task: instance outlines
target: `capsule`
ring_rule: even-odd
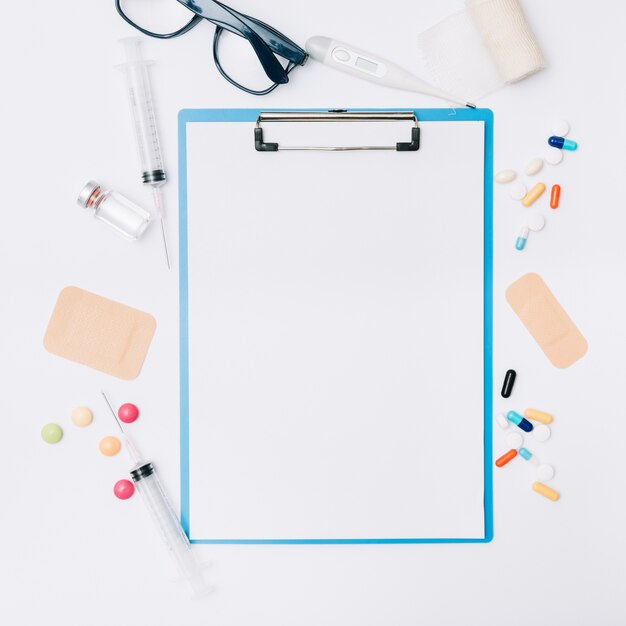
[[[520,251],[524,249],[529,233],[528,227],[524,227],[520,232],[516,240],[515,248]]]
[[[534,482],[532,485],[532,489],[536,492],[550,500],[554,501],[558,501],[560,497],[560,494],[543,483],[539,482]]]
[[[509,421],[516,425],[521,429],[526,432],[530,432],[534,429],[532,423],[525,419],[525,418],[514,411],[509,411],[506,416]]]
[[[526,409],[524,412],[524,416],[529,419],[537,421],[547,425],[553,422],[553,416],[547,413],[534,409]]]
[[[506,418],[503,413],[500,413],[495,416],[495,420],[499,427],[504,430],[509,428],[510,424],[510,423]]]
[[[504,398],[509,398],[512,392],[516,377],[516,370],[510,369],[506,372],[501,391],[501,396]]]
[[[530,206],[542,195],[546,188],[545,184],[541,183],[538,183],[533,187],[528,192],[522,199],[522,204],[526,207]]]
[[[558,208],[559,204],[561,190],[560,185],[556,184],[551,187],[550,206],[553,210],[554,209]]]
[[[518,450],[519,455],[527,461],[536,466],[540,465],[540,460],[531,452],[523,447]]]
[[[512,460],[517,454],[517,450],[511,449],[495,461],[495,465],[498,467],[502,467]]]
[[[552,135],[554,136],[549,137],[548,142],[549,145],[556,148],[574,151],[578,147],[576,142],[563,137]]]

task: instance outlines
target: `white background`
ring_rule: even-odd
[[[185,587],[171,583],[172,565],[159,545],[138,497],[122,503],[111,498],[110,485],[125,473],[124,458],[105,459],[96,452],[98,438],[113,431],[97,393],[104,387],[116,403],[135,400],[144,414],[131,431],[158,463],[168,490],[176,501],[179,462],[172,448],[178,437],[177,273],[165,274],[157,229],[135,247],[114,236],[75,205],[75,197],[87,178],[97,178],[145,204],[148,196],[139,187],[135,153],[121,78],[111,67],[122,59],[116,39],[133,33],[114,13],[113,2],[53,2],[8,3],[3,12],[1,127],[3,217],[0,241],[2,276],[2,513],[0,549],[0,617],[9,624],[235,625],[254,624],[405,625],[585,624],[622,625],[626,618],[622,597],[624,574],[623,440],[626,434],[623,404],[626,303],[623,296],[625,214],[622,196],[626,132],[623,122],[626,7],[615,0],[590,3],[524,1],[524,7],[549,62],[547,71],[484,99],[496,114],[496,167],[521,168],[545,147],[545,120],[556,114],[569,119],[580,150],[540,178],[563,185],[561,207],[554,215],[541,200],[548,224],[520,254],[512,248],[525,212],[500,188],[495,189],[495,388],[508,366],[520,374],[511,404],[496,398],[496,408],[536,406],[556,415],[551,441],[534,448],[558,469],[553,485],[564,495],[556,505],[532,493],[530,468],[520,460],[495,473],[495,540],[487,545],[203,547],[217,591],[203,603],[189,603]],[[183,107],[413,107],[440,104],[420,96],[380,89],[311,63],[293,72],[291,83],[262,100],[235,91],[218,76],[210,57],[210,27],[202,26],[178,41],[146,43],[146,54],[158,60],[153,73],[170,182],[167,188],[170,246],[176,251],[176,112]],[[157,314],[160,323],[143,372],[131,383],[116,381],[44,352],[41,340],[58,291],[72,283]],[[331,35],[383,54],[419,72],[415,34],[461,6],[459,1],[378,3],[350,1],[305,3],[239,1],[236,6],[279,28],[301,44],[311,35]],[[591,351],[578,365],[560,372],[550,365],[504,302],[504,287],[527,270],[539,272],[588,339]],[[81,403],[97,411],[93,426],[81,432],[69,424],[69,411]],[[67,435],[59,446],[45,446],[38,434],[47,421],[60,421]],[[495,455],[505,449],[503,433],[495,432]],[[450,399],[463,411],[463,397]]]

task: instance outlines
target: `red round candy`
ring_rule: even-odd
[[[121,421],[125,423],[131,423],[135,421],[139,415],[139,410],[134,404],[130,403],[125,403],[119,407],[118,412],[118,416]]]
[[[123,479],[116,482],[113,490],[114,494],[118,499],[125,500],[129,498],[133,495],[134,491],[134,486],[132,482],[126,479]]]

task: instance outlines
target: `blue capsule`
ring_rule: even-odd
[[[577,149],[577,143],[571,140],[566,139],[562,137],[556,136],[551,136],[548,140],[549,145],[556,148],[561,149],[570,150],[572,151]]]
[[[520,233],[516,240],[515,248],[519,251],[523,250],[526,244],[527,239],[529,234],[529,230],[528,227],[524,227],[520,232]]]
[[[518,450],[518,454],[528,461],[533,457],[532,453],[527,449],[522,447]]]
[[[533,465],[537,466],[541,464],[539,460],[531,451],[523,447],[518,450],[518,454],[524,459]]]
[[[530,432],[534,429],[532,423],[525,419],[525,418],[514,411],[509,411],[506,416],[509,421],[516,425],[521,429],[526,432]]]

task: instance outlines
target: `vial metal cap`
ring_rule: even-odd
[[[80,193],[77,199],[77,204],[85,209],[88,205],[89,201],[95,191],[101,187],[100,184],[92,180],[90,180],[83,188]]]

